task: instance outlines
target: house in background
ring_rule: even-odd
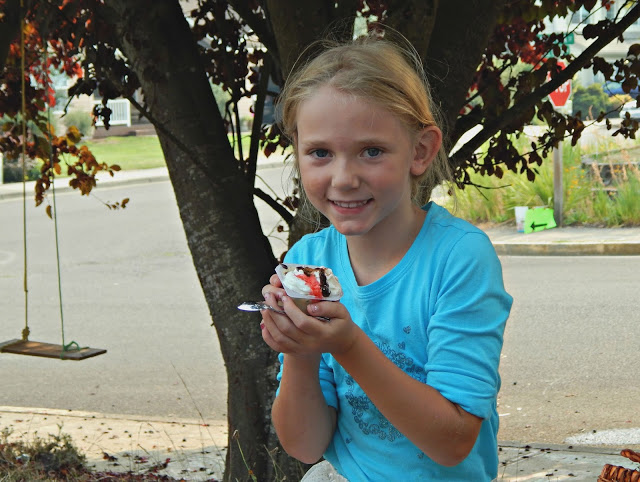
[[[136,135],[156,135],[155,128],[148,120],[140,116],[127,99],[122,98],[109,100],[107,105],[112,111],[110,118],[110,129],[106,129],[101,121],[96,121],[95,125],[92,125],[92,112],[95,105],[101,104],[102,100],[97,91],[90,95],[82,95],[69,100],[67,93],[68,89],[75,83],[75,79],[70,79],[65,74],[52,75],[56,97],[56,104],[53,108],[57,132],[63,132],[65,128],[72,124],[77,126],[85,136],[95,138],[111,136]]]

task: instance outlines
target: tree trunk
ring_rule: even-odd
[[[115,12],[117,34],[121,40],[124,52],[139,78],[152,122],[156,125],[194,264],[216,329],[227,371],[229,440],[225,480],[250,480],[253,473],[260,481],[273,479],[271,456],[266,450],[277,447],[269,416],[275,387],[276,355],[262,340],[258,314],[252,315],[237,311],[236,306],[242,300],[259,299],[262,287],[274,271],[276,261],[267,239],[263,234],[253,199],[253,189],[239,169],[228,141],[223,122],[178,1],[172,2],[113,0],[106,5]],[[289,471],[287,461],[278,460]]]
[[[275,36],[283,77],[286,78],[300,55],[307,46],[313,42],[323,38],[332,33],[340,38],[349,38],[353,32],[353,23],[358,6],[358,0],[343,0],[328,2],[324,0],[308,0],[304,2],[297,0],[266,0],[268,19],[272,25],[272,30]]]

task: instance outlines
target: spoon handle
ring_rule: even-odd
[[[265,309],[270,310],[276,313],[282,314],[286,314],[285,311],[274,308],[265,302],[257,301],[255,302],[245,302],[239,305],[238,309],[246,311],[257,311]],[[315,318],[325,321],[330,321],[330,318],[319,316]]]

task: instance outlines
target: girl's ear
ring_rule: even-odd
[[[420,176],[427,170],[437,155],[442,144],[442,132],[437,126],[427,126],[417,133],[414,148],[414,159],[412,160],[410,172],[414,176]]]

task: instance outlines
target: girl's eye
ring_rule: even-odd
[[[376,157],[380,155],[381,155],[382,152],[381,149],[373,147],[372,147],[365,149],[365,151],[364,152],[367,157]]]
[[[328,150],[324,149],[314,149],[311,154],[315,157],[318,158],[324,158],[328,157],[329,153]]]

